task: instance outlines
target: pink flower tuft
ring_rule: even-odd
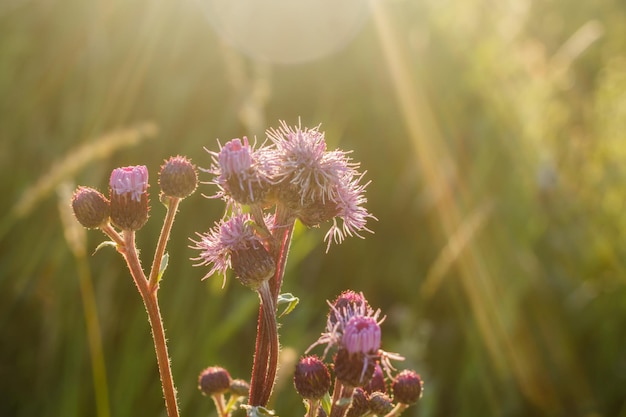
[[[139,202],[141,200],[141,196],[147,191],[148,185],[148,171],[146,166],[129,166],[127,167],[117,168],[113,170],[110,178],[110,188],[115,194],[120,195],[130,194],[132,200]]]
[[[226,220],[223,219],[210,230],[206,233],[202,234],[198,233],[200,240],[191,240],[196,244],[190,248],[200,250],[200,256],[191,259],[199,262],[194,266],[211,265],[211,270],[202,278],[204,279],[218,272],[223,275],[225,283],[226,272],[232,265],[232,254],[237,251],[262,246],[261,240],[256,234],[254,229],[253,222],[249,214],[238,213]]]
[[[342,339],[342,344],[350,354],[361,353],[365,354],[377,352],[380,347],[381,341],[381,330],[379,325],[374,317],[362,316],[353,316],[346,325]]]

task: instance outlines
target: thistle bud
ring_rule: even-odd
[[[317,400],[322,398],[327,394],[331,384],[330,375],[326,365],[318,358],[314,356],[308,356],[301,359],[297,365],[294,376],[294,385],[299,395],[305,399]]]
[[[159,178],[159,182],[162,193],[166,196],[178,198],[184,198],[192,194],[196,189],[198,181],[197,175],[195,167],[186,157],[179,156],[169,158],[161,168]]]
[[[215,367],[209,367],[202,371],[199,377],[198,384],[198,388],[204,395],[211,396],[226,392],[230,389],[231,383],[231,377],[227,370],[221,367],[213,366]]]
[[[75,192],[72,199],[72,206],[74,214],[80,224],[89,229],[101,227],[109,221],[110,208],[109,202],[104,195],[92,188],[86,187],[79,187]]]
[[[236,379],[231,381],[230,387],[230,391],[233,395],[241,397],[244,397],[248,395],[250,387],[248,382],[244,380],[240,379]]]
[[[123,230],[138,230],[146,224],[149,212],[147,187],[148,189],[148,169],[144,166],[130,166],[113,170],[110,180],[111,220],[118,227]]]
[[[381,366],[376,362],[374,373],[370,381],[364,388],[367,393],[371,393],[376,391],[386,393],[387,389],[385,380],[383,372]]]
[[[369,408],[372,413],[379,416],[384,416],[391,412],[394,406],[390,398],[385,394],[381,392],[372,392],[369,397]]]
[[[360,311],[365,312],[369,306],[367,301],[361,293],[357,293],[351,290],[348,290],[341,293],[332,304],[333,308],[329,312],[328,321],[331,326],[334,326],[341,316],[346,319],[354,314],[355,312]],[[336,317],[338,313],[340,317]]]
[[[250,247],[232,251],[231,258],[232,268],[236,276],[243,285],[254,290],[258,289],[262,283],[270,279],[275,274],[276,265],[274,260],[266,249],[259,242],[251,242]]]
[[[371,360],[362,352],[351,354],[344,348],[340,348],[335,355],[334,360],[334,368],[337,379],[341,381],[345,385],[353,387],[361,387],[369,382],[374,372],[375,362]]]
[[[353,392],[351,405],[347,412],[346,417],[360,417],[364,415],[370,411],[369,406],[369,399],[367,393],[361,388],[355,388]]]
[[[396,401],[403,404],[410,405],[415,404],[421,397],[423,389],[423,384],[419,375],[411,370],[404,370],[397,375],[396,376],[392,384],[392,389],[395,402]]]

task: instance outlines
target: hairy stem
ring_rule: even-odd
[[[177,403],[176,392],[173,381],[163,324],[158,304],[157,292],[150,290],[149,283],[142,269],[137,253],[135,245],[135,235],[134,231],[126,231],[123,233],[124,241],[124,245],[123,254],[130,270],[132,276],[141,296],[148,314],[149,322],[151,327],[161,381],[166,405],[167,413],[169,417],[179,417],[179,412]]]
[[[176,213],[181,199],[174,197],[166,197],[168,200],[166,217],[164,221],[155,253],[151,269],[149,281],[149,287],[152,292],[157,292],[159,282],[158,282],[161,263],[164,255],[167,242],[168,241]]]
[[[276,306],[268,283],[266,280],[258,290],[261,301],[258,326],[257,338],[255,355],[251,380],[249,404],[255,406],[266,406],[273,388],[277,368],[279,345],[276,318]]]
[[[335,382],[332,399],[330,415],[329,417],[343,417],[347,410],[350,405],[350,401],[341,401],[345,399],[348,400],[352,397],[352,395],[354,388],[349,386],[343,385],[340,381],[336,379]]]

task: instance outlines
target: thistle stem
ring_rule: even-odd
[[[272,393],[278,365],[279,346],[276,316],[276,306],[283,279],[287,257],[295,223],[295,219],[288,210],[279,205],[276,211],[276,216],[273,234],[273,243],[271,252],[276,261],[276,271],[269,283],[265,282],[259,290],[261,301],[259,313],[255,354],[250,385],[249,405],[256,406],[266,406]]]
[[[279,346],[276,317],[276,307],[269,284],[266,280],[258,290],[261,301],[258,326],[256,349],[251,380],[249,404],[255,406],[265,406],[269,400],[273,388],[276,372]]]
[[[165,252],[166,245],[170,235],[176,213],[181,199],[174,197],[165,197],[168,199],[167,212],[162,228],[151,268],[149,283],[149,287],[152,292],[156,292],[158,288],[161,262]]]
[[[173,381],[163,324],[159,308],[157,296],[157,292],[150,289],[148,281],[142,269],[137,253],[135,243],[135,232],[126,230],[123,234],[124,240],[123,254],[130,270],[132,276],[141,296],[148,314],[149,322],[151,327],[161,381],[166,405],[167,413],[169,417],[179,417],[179,412],[177,403],[176,392]]]
[[[334,388],[333,393],[330,413],[330,417],[343,417],[347,410],[350,405],[350,401],[341,402],[342,399],[350,399],[352,396],[354,388],[349,386],[343,385],[340,381],[336,379]]]
[[[319,404],[319,400],[307,400],[309,403],[309,407],[307,413],[305,417],[314,417],[317,415],[317,411]]]
[[[212,398],[215,404],[218,414],[219,417],[226,417],[230,414],[226,412],[224,402],[224,397],[223,392],[219,394],[213,395]]]

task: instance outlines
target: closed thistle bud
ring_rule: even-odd
[[[110,180],[111,218],[112,222],[118,227],[123,230],[138,230],[146,224],[149,215],[148,196],[147,190],[148,186],[148,169],[144,166],[129,166],[113,170]]]
[[[396,402],[408,405],[415,404],[421,397],[423,389],[423,384],[419,375],[415,372],[411,370],[403,370],[395,377],[392,386],[393,395]]]
[[[374,372],[375,365],[375,361],[371,360],[362,352],[351,354],[344,348],[340,348],[335,355],[334,360],[334,368],[337,379],[341,381],[345,385],[353,387],[361,387],[369,382]]]
[[[159,183],[163,195],[178,198],[184,198],[192,194],[197,187],[198,179],[195,167],[186,157],[179,156],[169,158],[161,168],[159,179]]]
[[[350,407],[347,412],[346,417],[360,417],[364,415],[370,411],[369,406],[369,401],[367,393],[361,388],[355,388],[352,395],[352,401]]]
[[[250,388],[249,384],[247,381],[240,379],[236,379],[231,381],[230,387],[230,391],[233,395],[241,397],[243,397],[247,396]]]
[[[369,408],[372,413],[379,416],[384,416],[391,412],[394,406],[390,398],[385,394],[381,392],[372,392],[369,397]]]
[[[227,370],[221,367],[213,366],[214,367],[209,367],[202,371],[199,377],[198,384],[198,388],[204,395],[211,396],[229,391],[231,384],[231,377]]]
[[[72,208],[75,216],[81,225],[89,229],[101,227],[107,223],[109,219],[110,209],[109,201],[98,191],[92,188],[86,187],[79,187],[75,192],[72,199]]]
[[[381,366],[376,362],[374,373],[370,381],[364,388],[366,392],[371,393],[376,391],[386,393],[387,389],[384,375]]]
[[[331,383],[330,375],[326,366],[320,359],[315,356],[308,356],[301,359],[297,364],[294,376],[294,385],[299,395],[305,399],[317,400],[322,398],[328,393]]]
[[[252,241],[249,247],[243,249],[235,250],[231,253],[231,258],[232,268],[236,276],[243,285],[254,290],[258,289],[263,283],[271,278],[274,274],[276,269],[276,265],[274,260],[266,249],[258,242]]]

